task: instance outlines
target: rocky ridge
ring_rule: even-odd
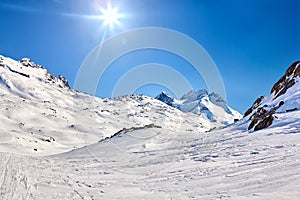
[[[295,111],[300,109],[300,86],[299,82],[300,72],[300,60],[292,64],[286,71],[284,75],[275,83],[271,90],[270,96],[260,96],[249,109],[245,112],[244,117],[250,120],[250,122],[247,130],[251,130],[255,131],[263,129],[271,126],[276,118],[276,113],[286,112],[290,112]]]

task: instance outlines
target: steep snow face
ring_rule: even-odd
[[[19,62],[0,56],[0,63],[0,151],[26,154],[41,155],[48,155],[63,152],[90,144],[111,136],[124,128],[141,127],[152,124],[177,133],[178,134],[188,134],[192,131],[203,132],[218,126],[216,122],[210,122],[198,116],[188,113],[183,113],[177,109],[168,106],[160,101],[141,95],[132,95],[109,99],[101,99],[83,93],[70,90],[66,79],[60,76],[56,77],[52,75],[43,67],[34,63],[28,59],[23,59]]]
[[[257,99],[252,106],[246,112],[244,121],[248,123],[248,129],[256,131],[270,126],[276,122],[277,114],[280,113],[291,112],[296,111],[300,109],[300,61],[294,63],[289,67],[284,75],[280,79],[272,88],[270,96],[262,96]]]
[[[163,92],[155,98],[167,104],[184,112],[189,112],[195,114],[208,121],[218,124],[218,126],[222,126],[230,124],[237,120],[241,119],[243,117],[240,113],[229,107],[223,98],[217,94],[213,93],[209,94],[206,90],[202,90],[196,91],[191,90],[180,98],[180,100],[176,100],[169,95]]]

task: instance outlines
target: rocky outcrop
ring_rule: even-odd
[[[252,130],[257,131],[271,126],[274,120],[276,112],[285,104],[285,100],[289,94],[286,94],[289,89],[293,87],[297,83],[297,79],[300,75],[300,61],[297,61],[290,66],[287,70],[285,74],[276,82],[272,88],[271,92],[271,96],[267,98],[267,97],[263,96],[259,97],[249,109],[245,112],[244,117],[249,117],[250,123],[247,130]],[[287,112],[291,112],[297,110],[297,107],[292,109],[287,109],[283,111]],[[300,88],[293,88],[295,89],[299,91]]]
[[[164,91],[162,92],[154,98],[158,100],[159,100],[165,103],[170,106],[173,106],[174,100],[174,98],[173,98],[165,92]]]
[[[48,72],[46,75],[46,83],[53,84],[59,84],[57,85],[61,88],[65,88],[70,89],[70,87],[66,78],[62,76],[55,76]]]
[[[66,78],[60,75],[59,76],[55,76],[50,73],[51,72],[46,72],[46,77],[45,82],[51,84],[56,84],[61,88],[65,88],[70,89],[69,83],[68,82]],[[19,61],[24,67],[28,67],[42,69],[46,70],[45,69],[44,67],[33,62],[31,59],[27,58],[22,58],[21,61]],[[27,75],[25,74],[20,74],[23,75]],[[29,78],[29,75],[26,76]]]
[[[250,117],[251,122],[248,128],[248,130],[252,130],[250,129],[254,128],[254,131],[260,130],[268,127],[272,125],[274,117],[273,115],[275,114],[277,109],[281,107],[284,103],[282,100],[278,105],[274,107],[269,110],[263,107],[259,107],[255,113]]]
[[[68,88],[69,90],[70,88],[68,81],[64,76],[60,75],[59,74],[58,79],[61,80],[62,84],[63,82],[64,87]]]
[[[271,91],[271,95],[272,94],[274,93],[275,99],[284,94],[285,94],[288,89],[292,87],[295,83],[295,78],[300,76],[300,61],[296,61],[298,62],[295,62],[289,67],[284,76],[280,78],[280,80],[276,83],[274,85]]]
[[[114,137],[119,137],[129,132],[140,130],[152,128],[162,128],[161,126],[155,125],[152,123],[147,125],[139,127],[124,128],[120,130],[114,134],[110,136],[100,140],[99,142],[98,140],[98,143],[103,142],[109,139],[116,138]]]
[[[35,63],[32,61],[30,60],[32,59],[26,58],[22,58],[20,62],[23,66],[28,67],[36,68],[40,68],[44,69],[44,67]]]
[[[250,114],[256,109],[258,108],[262,101],[265,96],[260,96],[249,109],[245,112],[244,117],[248,116]]]

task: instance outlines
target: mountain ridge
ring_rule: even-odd
[[[2,106],[0,110],[0,136],[2,143],[0,150],[6,152],[10,152],[39,155],[60,153],[96,142],[111,136],[123,129],[127,129],[131,127],[140,127],[153,124],[175,132],[179,134],[191,133],[192,129],[198,132],[205,132],[221,125],[218,123],[209,121],[205,118],[194,115],[190,113],[184,113],[177,109],[170,107],[158,100],[142,95],[129,95],[112,98],[106,98],[102,99],[77,91],[71,90],[66,79],[61,76],[54,76],[46,70],[43,66],[36,64],[27,58],[18,61],[2,56],[0,58],[0,102]]]
[[[300,109],[300,61],[296,61],[288,68],[283,76],[274,84],[272,88],[269,96],[260,96],[253,104],[244,114],[244,118],[250,122],[248,126],[248,130],[257,131],[271,126],[276,118],[276,113],[292,112]]]
[[[155,98],[165,103],[170,106],[178,109],[184,112],[190,112],[199,116],[204,115],[208,120],[217,122],[223,125],[229,125],[242,118],[241,114],[227,105],[226,101],[219,95],[214,92],[210,93],[203,89],[198,91],[192,90],[183,95],[179,100],[175,99],[165,92],[163,92],[156,96]]]

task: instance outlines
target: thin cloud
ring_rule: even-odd
[[[31,13],[41,13],[45,14],[46,13],[50,14],[59,15],[64,17],[77,18],[88,19],[95,20],[99,20],[99,16],[95,15],[89,15],[72,13],[68,13],[64,12],[60,13],[51,12],[37,9],[23,5],[10,4],[6,3],[0,3],[0,7],[14,11],[17,11]],[[59,0],[53,0],[53,2],[57,3],[62,4],[63,2]]]
[[[101,18],[97,15],[87,15],[72,13],[63,13],[60,15],[67,17],[77,18],[90,19],[98,20]]]

